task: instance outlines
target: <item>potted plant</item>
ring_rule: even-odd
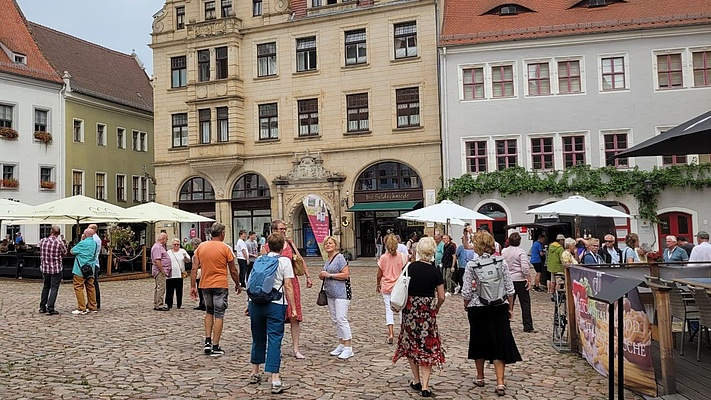
[[[36,131],[35,130],[34,135],[35,140],[48,144],[52,142],[52,137],[51,133],[44,131]]]
[[[19,182],[17,179],[13,178],[8,178],[6,179],[2,179],[0,182],[2,183],[2,187],[7,188],[16,188],[19,186]]]
[[[0,137],[4,138],[8,140],[13,140],[17,138],[19,136],[17,131],[10,127],[4,127],[0,128]]]
[[[51,190],[55,189],[56,183],[52,181],[41,181],[40,184],[41,188],[44,189]]]

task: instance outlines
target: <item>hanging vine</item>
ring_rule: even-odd
[[[573,166],[560,171],[533,172],[519,166],[499,171],[481,173],[476,176],[466,174],[458,178],[450,178],[449,185],[438,192],[438,201],[449,198],[460,200],[467,195],[474,194],[482,195],[498,192],[501,196],[522,195],[529,193],[546,193],[553,196],[560,197],[567,193],[578,193],[585,196],[605,197],[609,195],[619,196],[629,194],[636,198],[639,204],[640,218],[656,222],[657,218],[658,197],[661,192],[669,188],[702,190],[711,187],[711,163],[696,165],[681,165],[659,168],[655,167],[650,171],[640,170],[636,167],[632,169],[620,169],[613,167],[592,168],[588,165]]]

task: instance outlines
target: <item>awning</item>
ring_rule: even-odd
[[[356,203],[346,211],[350,212],[379,211],[397,211],[412,210],[422,201],[418,200],[416,201],[403,201],[381,202]]]
[[[563,226],[570,225],[563,222],[540,222],[536,223],[532,222],[530,223],[519,223],[511,224],[504,226],[504,229],[514,229],[522,227],[526,227],[530,229],[532,228],[545,229],[550,227]]]

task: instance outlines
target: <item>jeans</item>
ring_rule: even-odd
[[[240,284],[242,287],[246,287],[246,282],[247,264],[247,260],[241,259],[237,259],[239,270],[239,278]]]
[[[205,308],[203,289],[199,289],[200,279],[196,279],[196,286],[198,291],[199,297],[199,307]]]
[[[207,288],[203,289],[206,312],[209,315],[213,315],[217,319],[223,319],[225,312],[228,307],[228,295],[229,289],[225,288]]]
[[[463,278],[465,270],[465,268],[457,268],[455,272],[455,276],[453,279],[455,282],[455,284],[460,286],[460,292],[463,286]]]
[[[350,300],[344,299],[336,299],[328,297],[328,305],[333,325],[336,329],[338,339],[343,340],[351,340],[352,338],[351,330],[348,318],[348,311],[350,303]]]
[[[284,323],[287,305],[272,303],[263,305],[255,304],[250,301],[248,305],[250,317],[252,340],[250,363],[255,364],[265,364],[265,372],[272,373],[278,373],[280,369],[281,357],[281,347],[284,334]]]
[[[513,302],[518,296],[519,300],[522,314],[523,326],[524,331],[532,331],[534,330],[531,312],[531,307],[530,292],[526,289],[526,285],[527,281],[513,281],[515,292]]]
[[[73,275],[73,283],[75,294],[77,301],[77,310],[83,311],[88,308],[91,312],[97,310],[96,298],[94,282],[95,277],[84,278],[83,276]],[[84,296],[84,291],[86,291],[87,296],[86,303]]]
[[[96,265],[95,269],[94,280],[94,288],[96,301],[96,305],[97,309],[101,309],[101,299],[99,283],[100,266]]]
[[[166,275],[160,272],[155,276],[154,299],[154,308],[160,308],[166,306],[164,301],[166,290]]]
[[[166,296],[165,301],[168,307],[171,308],[173,304],[173,298],[175,293],[177,309],[182,307],[183,287],[183,278],[179,278],[171,278],[166,280]]]
[[[55,274],[43,274],[43,288],[41,293],[41,297],[40,308],[45,310],[45,308],[49,311],[55,310],[55,304],[58,292],[59,287],[61,283],[62,277],[62,272]]]

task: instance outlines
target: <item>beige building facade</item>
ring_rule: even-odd
[[[396,216],[427,202],[441,185],[441,167],[437,85],[435,2],[429,1],[367,2],[316,0],[238,2],[167,0],[164,8],[155,15],[153,29],[154,73],[156,201],[212,217],[228,226],[230,244],[240,228],[266,234],[266,222],[284,218],[299,248],[307,247],[310,226],[301,201],[311,193],[324,199],[331,221],[331,233],[342,239],[341,247],[361,256],[373,255],[376,232],[390,229],[403,235],[422,227],[404,225]],[[181,226],[180,235],[187,238],[193,228],[202,236],[206,226]]]

